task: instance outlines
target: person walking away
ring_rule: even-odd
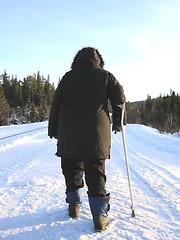
[[[85,173],[85,180],[88,190],[88,196],[90,208],[92,214],[95,231],[101,231],[105,230],[108,223],[108,217],[110,194],[106,192],[106,187],[105,160],[110,158],[111,132],[108,105],[109,101],[112,108],[112,129],[115,133],[121,130],[121,109],[119,106],[126,101],[123,88],[113,75],[108,71],[103,69],[104,65],[104,61],[101,55],[97,49],[90,47],[85,47],[77,52],[71,66],[71,70],[64,75],[55,91],[51,107],[49,118],[48,132],[49,138],[57,138],[57,151],[56,155],[61,158],[61,168],[65,179],[66,189],[66,201],[69,205],[68,208],[69,216],[76,219],[80,213],[80,208],[82,201],[81,191],[84,186],[83,175]]]

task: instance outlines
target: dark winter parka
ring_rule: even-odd
[[[120,125],[121,112],[119,107],[116,106],[125,102],[125,98],[123,88],[111,73],[103,69],[104,62],[97,49],[92,48],[84,48],[77,53],[71,66],[72,70],[66,73],[63,77],[55,91],[50,113],[49,120],[48,134],[50,137],[54,137],[58,139],[57,148],[57,156],[72,159],[106,159],[110,158],[110,121],[108,107],[108,99],[110,100],[113,112],[113,124]]]

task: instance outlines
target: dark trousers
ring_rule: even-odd
[[[73,192],[80,188],[84,187],[83,174],[85,174],[85,178],[86,184],[88,188],[88,196],[91,197],[95,197],[97,196],[102,197],[106,196],[105,183],[106,185],[105,164],[105,160],[94,159],[88,160],[71,159],[61,158],[61,164],[62,172],[65,178],[66,187],[66,191],[69,192]]]

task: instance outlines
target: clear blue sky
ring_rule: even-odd
[[[83,47],[90,46],[98,48],[104,59],[105,63],[105,69],[113,73],[120,83],[123,85],[128,101],[143,100],[149,94],[153,97],[157,97],[160,93],[165,94],[169,93],[171,89],[180,92],[180,0],[0,0],[0,75],[5,71],[10,75],[16,75],[19,80],[38,71],[46,77],[49,73],[51,82],[57,83],[64,73],[70,70],[71,63],[77,51]]]

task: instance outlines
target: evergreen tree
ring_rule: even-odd
[[[8,124],[7,123],[8,117],[8,113],[9,107],[4,94],[3,88],[1,82],[0,84],[0,126]]]
[[[6,73],[6,69],[2,75],[3,80],[2,81],[2,85],[4,93],[5,96],[8,102],[11,101],[10,88],[10,80],[8,74]]]

